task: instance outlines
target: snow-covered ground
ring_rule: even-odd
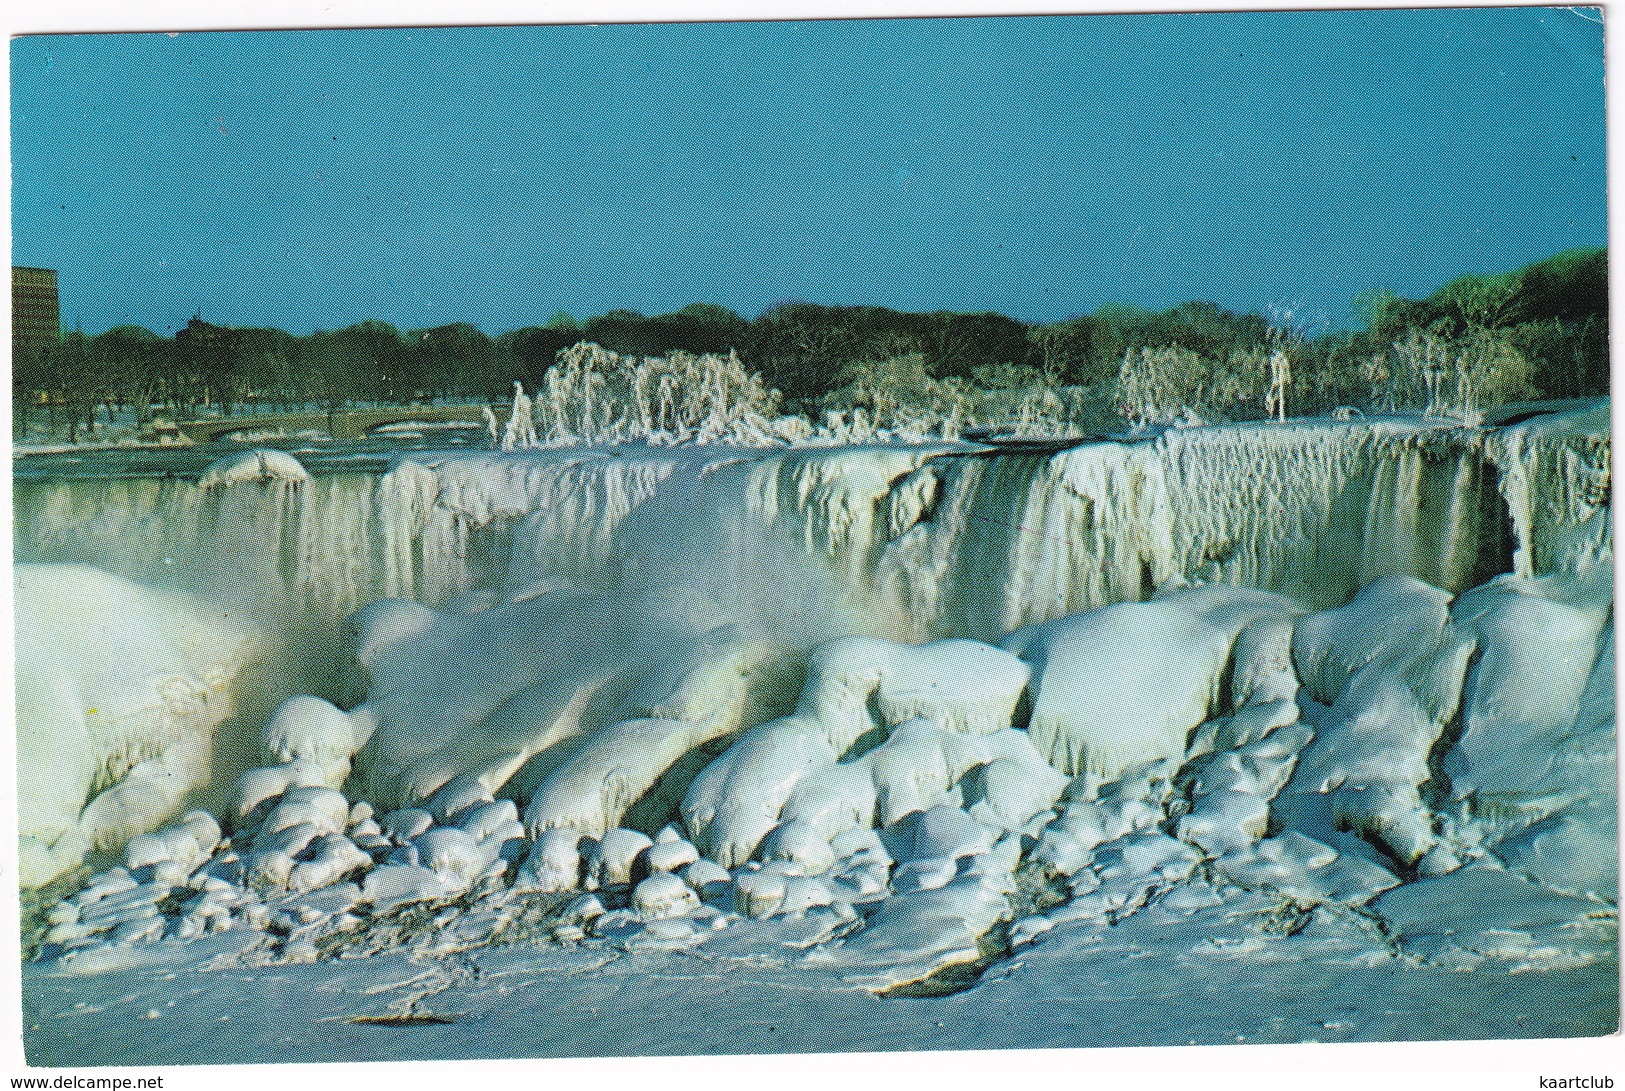
[[[1329,918],[1289,938],[1264,927],[1270,914],[1249,899],[1226,910],[1138,915],[1110,930],[1073,927],[987,975],[973,990],[936,998],[881,999],[827,971],[775,965],[770,958],[735,959],[561,947],[488,948],[433,956],[394,951],[364,959],[247,969],[198,970],[196,964],[86,978],[45,978],[31,965],[23,978],[31,1063],[45,1065],[232,1063],[865,1051],[1399,1041],[1423,1039],[1546,1038],[1610,1034],[1617,1024],[1617,967],[1610,958],[1587,967],[1515,973],[1496,965],[1467,973],[1393,958],[1364,921]],[[420,1017],[412,1025],[355,1022],[405,1013]]]
[[[26,1043],[36,1065],[1367,1041],[1604,1035],[1618,1027],[1617,844],[1607,405],[1487,432],[1381,421],[1195,429],[1140,444],[1097,443],[1050,455],[996,455],[952,444],[779,450],[557,450],[403,457],[388,475],[307,475],[287,455],[246,453],[182,479],[35,481],[18,493],[19,662],[20,736],[40,743],[21,780],[54,785],[24,813],[24,883],[46,886],[24,982]]]

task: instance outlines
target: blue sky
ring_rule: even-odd
[[[1058,320],[1116,300],[1160,309],[1191,298],[1247,310],[1285,302],[1347,322],[1353,296],[1372,287],[1420,296],[1461,273],[1505,270],[1571,247],[1606,243],[1602,30],[1596,11],[1551,8],[1057,17],[624,26],[32,37],[12,42],[13,263],[59,268],[64,321],[94,332],[128,321],[169,333],[195,311],[223,324],[279,326],[299,334],[377,317],[408,329],[468,320],[492,333],[542,322],[560,308],[581,318],[621,306],[653,314],[708,300],[751,316],[784,299],[1005,313],[1029,321]]]

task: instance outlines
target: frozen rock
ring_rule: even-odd
[[[1026,732],[1012,733],[1015,741],[1009,752],[979,767],[977,780],[965,794],[967,810],[980,822],[1009,829],[1019,829],[1053,806],[1068,783],[1067,778],[1048,765],[1032,746]]]
[[[657,838],[655,844],[649,849],[648,860],[651,871],[672,872],[679,872],[700,859],[697,847],[684,839],[662,840]]]
[[[351,653],[369,681],[371,668],[393,647],[430,630],[437,616],[433,610],[414,601],[398,599],[384,599],[365,606],[345,621],[346,637]]]
[[[563,918],[569,922],[579,924],[593,921],[604,914],[606,910],[601,900],[594,894],[584,894],[571,901],[563,913]]]
[[[900,894],[941,888],[954,879],[958,872],[958,860],[939,857],[911,860],[900,865],[893,874],[891,880],[892,890]]]
[[[309,474],[301,463],[289,453],[270,448],[253,448],[216,459],[207,466],[199,480],[199,486],[205,489],[248,483],[262,484],[276,482],[297,483],[309,481]]]
[[[962,877],[937,889],[901,894],[884,900],[859,932],[814,949],[807,957],[808,963],[831,966],[858,985],[878,991],[919,980],[946,966],[977,961],[982,956],[976,941],[1011,912],[1004,895],[975,877]]]
[[[1274,890],[1304,904],[1327,902],[1359,905],[1400,882],[1391,872],[1370,861],[1340,852],[1325,844],[1290,829],[1279,836],[1261,841],[1254,846],[1222,856],[1214,866],[1237,884],[1248,888]]]
[[[788,877],[778,872],[762,870],[741,872],[733,880],[734,909],[742,915],[755,919],[760,919],[778,912],[784,903],[788,889]]]
[[[518,818],[517,804],[510,800],[500,800],[474,805],[459,813],[456,826],[478,841],[484,841],[495,833],[507,831],[510,823],[516,823]]]
[[[249,857],[250,867],[255,856],[267,853],[285,853],[291,856],[301,854],[311,842],[324,834],[332,832],[331,828],[312,822],[298,823],[275,830],[267,830],[255,837]]]
[[[971,640],[945,640],[916,646],[890,645],[877,688],[877,703],[887,726],[922,718],[950,730],[972,734],[985,734],[1009,727],[1018,702],[1029,681],[1028,665],[1002,649]]]
[[[363,841],[382,844],[389,844],[389,840],[384,834],[377,821],[371,818],[356,822],[352,822],[348,829],[348,835],[359,843]]]
[[[296,759],[284,765],[251,769],[243,774],[237,786],[235,812],[239,819],[249,816],[264,803],[278,799],[292,787],[326,787],[327,776],[321,768],[308,760]]]
[[[861,859],[876,860],[889,865],[892,860],[878,834],[871,828],[864,827],[846,830],[831,840],[831,848],[839,861],[849,861]]]
[[[1183,756],[1187,732],[1207,719],[1216,700],[1230,654],[1231,636],[1222,628],[1174,602],[1125,603],[1017,629],[1002,644],[1032,665],[1036,692],[1029,731],[1041,755],[1068,776],[1088,770],[1107,778],[1140,761]]]
[[[421,865],[427,867],[448,886],[462,888],[472,884],[491,862],[473,837],[462,829],[436,826],[429,829],[414,839],[413,844],[418,851]]]
[[[1122,806],[1072,802],[1063,807],[1056,821],[1049,828],[1062,831],[1074,839],[1086,850],[1092,850],[1096,845],[1130,832],[1133,826]],[[1130,801],[1132,807],[1136,801]]]
[[[851,901],[870,901],[887,894],[892,867],[876,859],[860,856],[837,866],[831,873],[831,886]]]
[[[586,884],[589,890],[607,886],[630,884],[639,865],[646,866],[646,851],[654,844],[648,836],[633,830],[615,828],[608,831],[596,843],[587,859]]]
[[[1600,655],[1612,600],[1612,570],[1597,565],[1578,576],[1555,576],[1532,580],[1500,579],[1462,596],[1451,613],[1454,621],[1477,636],[1480,653],[1466,684],[1463,731],[1453,773],[1457,795],[1476,790],[1485,796],[1528,791],[1535,786],[1598,795],[1612,779],[1593,762],[1562,762],[1557,755],[1578,749],[1566,740],[1579,715],[1581,701]]]
[[[371,710],[363,708],[353,713],[346,713],[321,698],[310,696],[295,696],[287,699],[276,709],[264,731],[263,742],[266,750],[281,764],[304,758],[323,770],[325,783],[332,788],[341,786],[350,772],[352,755],[367,741],[375,727]]]
[[[111,942],[116,945],[131,945],[155,942],[164,936],[165,922],[160,916],[147,919],[130,920],[119,924],[112,932]]]
[[[661,775],[688,752],[706,741],[705,733],[689,723],[666,719],[641,719],[614,724],[600,732],[544,779],[533,795],[525,813],[525,824],[533,837],[553,827],[570,827],[595,837],[618,825],[628,810],[652,788]]]
[[[1096,849],[1091,864],[1103,883],[1131,884],[1143,881],[1178,882],[1188,877],[1199,861],[1197,854],[1180,841],[1162,834],[1145,834],[1108,843]]]
[[[702,852],[726,867],[736,867],[751,858],[778,821],[781,811],[799,783],[814,772],[834,766],[837,754],[820,722],[798,715],[754,727],[694,779],[681,807],[684,821]]]
[[[1330,793],[1333,823],[1340,829],[1352,829],[1409,867],[1435,845],[1433,814],[1421,795],[1421,786],[1433,778],[1431,760],[1435,744],[1458,710],[1462,683],[1475,643],[1443,622],[1432,628],[1436,601],[1431,593],[1405,593],[1427,620],[1418,631],[1396,630],[1389,645],[1380,646],[1363,635],[1349,638],[1365,661],[1346,679],[1344,666],[1331,667],[1338,696],[1330,709],[1307,704],[1306,717],[1316,736],[1303,750],[1286,792]],[[1391,584],[1373,597],[1379,606],[1395,597]],[[1345,663],[1346,654],[1328,655],[1327,662]]]
[[[1611,955],[1617,941],[1612,909],[1590,901],[1555,892],[1493,866],[1477,863],[1443,876],[1420,879],[1383,894],[1370,908],[1384,920],[1402,948],[1426,957],[1466,953],[1503,960],[1531,968],[1540,963],[1540,949],[1574,951],[1583,961]],[[1477,959],[1467,960],[1469,968]]]
[[[1385,575],[1369,584],[1347,605],[1299,619],[1293,633],[1292,653],[1299,675],[1316,700],[1329,706],[1339,699],[1355,675],[1376,660],[1427,652],[1438,645],[1449,617],[1450,594],[1412,579]]]
[[[430,813],[436,822],[450,824],[456,822],[461,815],[470,809],[494,801],[492,791],[478,776],[464,775],[449,780],[433,793],[424,804],[424,809]]]
[[[1296,722],[1299,716],[1299,707],[1296,699],[1284,698],[1279,700],[1256,701],[1236,709],[1230,715],[1217,718],[1204,723],[1194,734],[1189,753],[1192,758],[1208,753],[1240,748],[1261,740],[1281,728]]]
[[[1231,686],[1232,703],[1238,707],[1293,701],[1299,686],[1292,658],[1292,643],[1295,626],[1294,618],[1273,613],[1253,621],[1238,634],[1234,647]]]
[[[1053,825],[1043,832],[1031,855],[1032,860],[1052,872],[1065,876],[1069,876],[1086,867],[1092,855],[1092,846],[1087,846],[1063,826]]]
[[[686,915],[700,905],[698,896],[683,880],[668,872],[655,872],[638,884],[634,889],[632,898],[633,906],[640,916],[646,920],[657,920]]]
[[[781,824],[794,823],[817,832],[818,836],[830,840],[852,830],[867,828],[876,813],[878,797],[873,758],[828,765],[803,778],[796,786],[780,812]]]
[[[222,832],[219,822],[208,811],[194,810],[185,814],[175,829],[190,836],[197,849],[200,859],[210,856],[220,844]]]
[[[305,861],[296,864],[288,878],[288,888],[295,893],[304,893],[332,885],[349,873],[372,866],[372,858],[342,834],[330,833],[319,839]]]
[[[283,851],[264,851],[255,853],[246,863],[245,880],[251,888],[262,891],[285,889],[295,866],[293,854]]]
[[[812,910],[831,905],[837,899],[832,886],[821,877],[804,875],[785,875],[784,895],[777,908],[777,912],[787,915],[805,914]]]
[[[687,885],[699,893],[701,898],[708,902],[725,898],[731,905],[732,895],[732,877],[728,870],[715,862],[701,858],[681,870],[681,875]]]
[[[786,874],[816,875],[826,871],[836,860],[827,838],[821,835],[812,823],[800,818],[779,824],[763,843],[761,853],[763,860],[787,865]]]
[[[434,824],[434,817],[427,811],[415,808],[402,808],[384,815],[380,822],[383,833],[396,843],[407,843],[419,836]]]
[[[1010,929],[1009,940],[1012,951],[1019,951],[1037,941],[1040,936],[1054,928],[1057,923],[1045,915],[1035,915],[1022,918],[1014,923]]]
[[[166,883],[152,882],[133,887],[101,898],[81,907],[80,922],[94,929],[109,927],[138,916],[143,917],[157,913],[157,903],[169,895],[175,887]]]
[[[376,868],[368,873],[362,884],[362,899],[372,904],[375,912],[385,912],[401,905],[444,897],[457,893],[459,888],[449,884],[428,868],[391,865]]]
[[[965,738],[924,721],[911,721],[896,728],[886,742],[863,757],[876,791],[875,813],[880,826],[890,826],[910,815],[941,805],[957,806],[963,802],[963,794],[957,790],[959,778],[975,763],[967,760]]]
[[[344,833],[348,818],[349,803],[339,791],[322,786],[292,787],[282,794],[280,800],[261,825],[259,837],[275,833],[293,826],[308,824],[325,833]]]
[[[1212,856],[1242,849],[1264,836],[1267,831],[1270,811],[1267,799],[1251,793],[1232,791],[1218,791],[1200,798],[1191,811],[1179,820],[1178,835],[1180,839],[1196,846]]]
[[[617,715],[637,679],[665,672],[667,663],[694,661],[698,646],[725,620],[716,606],[694,593],[665,591],[657,598],[560,588],[467,614],[394,608],[383,616],[363,619],[368,630],[386,629],[386,635],[357,631],[369,687],[366,706],[379,725],[355,759],[357,793],[387,807],[419,803],[452,781],[477,781],[490,793],[502,788],[516,797],[529,797],[567,757],[589,746],[589,735],[628,717]]]
[[[927,859],[940,858],[953,859],[985,852],[991,848],[995,839],[993,832],[958,808],[939,806],[922,813],[914,827],[912,859]]]
[[[527,856],[529,843],[526,838],[523,826],[517,820],[509,819],[487,830],[485,837],[477,841],[481,852],[488,862],[504,864],[504,871],[507,865],[516,865]]]
[[[579,885],[582,875],[582,861],[578,847],[582,836],[571,828],[553,828],[545,831],[534,843],[516,879],[515,888],[549,893],[573,889]]]
[[[171,859],[169,846],[165,844],[163,839],[155,835],[138,835],[126,844],[124,854],[124,866],[132,870]]]

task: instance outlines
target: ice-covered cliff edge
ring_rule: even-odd
[[[187,481],[150,479],[18,481],[16,550],[19,559],[91,562],[137,580],[209,591],[243,586],[268,603],[328,625],[380,597],[481,606],[535,588],[569,585],[634,593],[670,584],[696,587],[731,606],[757,598],[776,622],[818,632],[830,610],[859,617],[866,632],[911,640],[955,636],[995,639],[1020,626],[1111,603],[1140,600],[1171,577],[1214,580],[1281,592],[1314,607],[1340,604],[1375,577],[1401,574],[1456,593],[1507,570],[1527,577],[1564,568],[1610,541],[1608,409],[1605,401],[1588,410],[1542,416],[1499,430],[1455,428],[1412,420],[1265,423],[1171,431],[1141,443],[1091,443],[1053,454],[1002,453],[953,445],[756,450],[615,448],[405,457],[385,476],[346,474],[200,487]]]

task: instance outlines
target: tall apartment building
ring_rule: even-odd
[[[13,266],[12,271],[12,341],[14,358],[26,351],[35,350],[59,343],[61,338],[60,311],[55,270]]]

